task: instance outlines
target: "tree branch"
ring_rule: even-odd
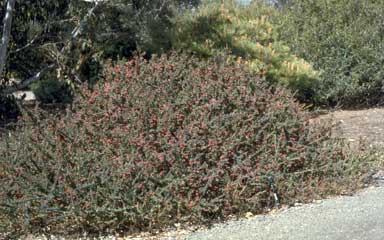
[[[35,41],[39,38],[39,35],[36,35],[31,41],[22,47],[19,48],[9,52],[9,54],[14,54],[24,50],[25,49],[26,49],[33,45]]]
[[[22,89],[26,87],[32,83],[39,81],[44,74],[58,65],[56,64],[51,64],[46,67],[31,77],[17,84],[15,84],[13,85],[0,90],[0,95],[5,95],[10,94],[17,91]]]
[[[80,23],[74,30],[73,28],[72,35],[72,39],[76,39],[82,32],[87,21],[92,15],[96,8],[100,6],[101,4],[102,3],[106,1],[93,1],[95,2],[95,6],[91,8],[85,16],[80,22]]]
[[[40,34],[36,34],[33,38],[32,40],[31,40],[25,45],[9,52],[9,55],[14,54],[15,54],[28,48],[33,46],[35,42],[41,38]],[[73,18],[67,18],[69,19],[65,19],[56,21],[49,22],[45,24],[42,28],[45,29],[49,26],[56,24],[62,24],[66,22],[72,22],[76,20]]]

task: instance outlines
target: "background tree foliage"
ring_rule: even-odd
[[[42,68],[45,64],[52,62],[48,49],[54,45],[61,46],[64,44],[64,39],[68,36],[68,32],[73,27],[75,19],[70,13],[70,6],[69,1],[61,1],[50,0],[46,1],[24,1],[16,3],[12,28],[12,37],[9,52],[6,79],[13,77],[21,79],[27,78]],[[1,8],[4,9],[4,3],[7,2],[3,0]],[[0,17],[3,18],[3,14]]]
[[[320,103],[330,105],[341,104],[351,106],[355,106],[359,104],[374,104],[382,102],[382,93],[384,74],[384,6],[382,1],[372,0],[361,1],[357,0],[291,0],[278,19],[282,24],[280,30],[281,34],[280,39],[287,42],[296,54],[311,62],[317,69],[321,70],[321,81],[316,90]]]
[[[273,20],[280,12],[260,0],[245,6],[235,1],[224,1],[221,3],[218,1],[207,1],[195,11],[179,16],[175,19],[176,25],[173,38],[173,46],[178,49],[189,50],[204,57],[214,57],[225,51],[238,57],[253,71],[260,72],[264,75],[266,81],[273,85],[280,84],[292,89],[296,93],[296,97],[303,101],[311,101],[314,94],[313,90],[317,80],[318,74],[308,62],[295,56],[285,44],[279,39]]]
[[[0,83],[0,89],[16,81],[21,81],[32,76],[48,66],[55,64],[43,77],[41,81],[30,86],[40,101],[47,103],[68,102],[71,98],[71,89],[75,88],[74,84],[86,81],[93,83],[99,79],[104,59],[124,57],[130,57],[135,50],[140,49],[150,54],[162,52],[171,49],[170,40],[170,33],[172,26],[171,18],[176,14],[197,5],[199,0],[153,0],[115,0],[104,2],[89,15],[90,11],[95,4],[81,0],[48,0],[46,1],[17,1],[15,9],[11,40],[4,78]],[[12,110],[3,106],[16,106],[7,102],[11,100],[2,98],[7,104],[3,104],[2,119]],[[72,34],[79,25],[82,29],[82,33],[75,39]],[[6,1],[1,1],[0,6],[4,10]],[[0,19],[4,17],[4,11],[1,11]]]
[[[178,0],[112,0],[104,2],[89,15],[95,3],[78,0],[65,0],[29,1],[17,1],[12,30],[12,36],[5,76],[0,85],[8,84],[10,79],[25,79],[53,63],[55,67],[48,71],[42,81],[31,86],[41,102],[54,103],[64,100],[70,102],[70,95],[77,83],[87,82],[93,84],[102,77],[100,73],[105,59],[131,58],[134,51],[139,50],[147,53],[147,59],[154,53],[162,53],[174,49],[183,51],[187,50],[210,57],[221,51],[227,51],[246,60],[253,70],[266,70],[266,79],[272,82],[284,83],[297,92],[299,99],[318,104],[333,105],[340,103],[348,105],[356,103],[380,103],[383,74],[383,6],[379,1],[313,0],[300,1],[296,0],[257,0],[251,5],[244,8],[228,7],[224,14],[220,8],[220,1]],[[74,28],[80,24],[83,30],[77,39],[71,38]],[[226,4],[234,4],[236,0],[227,0]],[[4,9],[6,1],[1,1],[0,6]],[[261,26],[262,16],[265,24]]]
[[[84,24],[84,29],[83,33],[76,42],[72,42],[68,51],[62,51],[63,47],[73,39],[71,33],[88,12],[93,4],[80,0],[50,0],[46,1],[29,1],[17,2],[14,17],[14,23],[12,27],[12,35],[6,79],[13,77],[20,79],[28,77],[49,63],[60,60],[60,64],[65,64],[77,70],[91,58],[95,57],[95,53],[101,53],[103,57],[117,58],[117,56],[124,57],[130,57],[132,52],[139,48],[150,53],[171,48],[168,34],[173,23],[169,20],[176,12],[198,4],[197,0],[176,0],[172,1],[162,0],[152,1],[146,0],[142,1],[132,0],[117,0],[109,1],[97,8]],[[4,9],[6,0],[0,6]]]

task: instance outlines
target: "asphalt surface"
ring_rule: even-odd
[[[249,219],[229,222],[224,224],[217,225],[211,229],[197,232],[186,237],[189,240],[292,240],[384,240],[384,186],[367,189],[353,196],[345,196],[324,200],[320,202],[291,208],[275,214],[263,216],[257,216]]]

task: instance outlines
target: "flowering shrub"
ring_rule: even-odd
[[[280,204],[289,204],[297,200],[311,199],[322,194],[335,193],[349,186],[338,187],[338,183],[347,182],[346,177],[357,173],[364,159],[363,155],[352,155],[337,142],[329,140],[329,128],[310,124],[308,115],[286,90],[267,87],[258,74],[247,72],[244,67],[228,58],[221,62],[202,61],[190,56],[174,54],[168,57],[164,56],[147,61],[138,57],[126,63],[112,65],[105,71],[105,82],[97,84],[93,91],[84,89],[84,98],[77,99],[75,111],[61,118],[45,120],[33,127],[26,127],[20,132],[2,140],[0,150],[0,217],[7,219],[4,232],[34,229],[40,231],[49,225],[50,232],[61,229],[94,231],[154,229],[177,222],[204,222],[250,211],[257,213]]]

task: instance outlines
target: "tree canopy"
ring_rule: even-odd
[[[158,52],[171,47],[168,35],[172,23],[170,19],[176,12],[189,7],[198,4],[198,0],[176,0],[172,1],[160,0],[152,1],[146,0],[142,1],[132,0],[115,0],[98,2],[100,7],[95,8],[96,2],[80,0],[68,0],[60,1],[56,0],[38,1],[28,1],[17,2],[15,6],[9,50],[3,82],[9,82],[9,78],[23,79],[28,78],[45,67],[53,63],[62,68],[72,68],[67,74],[58,74],[59,77],[74,74],[74,70],[81,70],[82,66],[92,58],[99,56],[115,58],[118,56],[123,57],[131,56],[132,52],[139,48],[149,52]],[[73,34],[76,28],[82,28],[82,33],[75,38]],[[7,1],[2,1],[0,6],[3,10]],[[4,11],[0,16],[4,19]]]

